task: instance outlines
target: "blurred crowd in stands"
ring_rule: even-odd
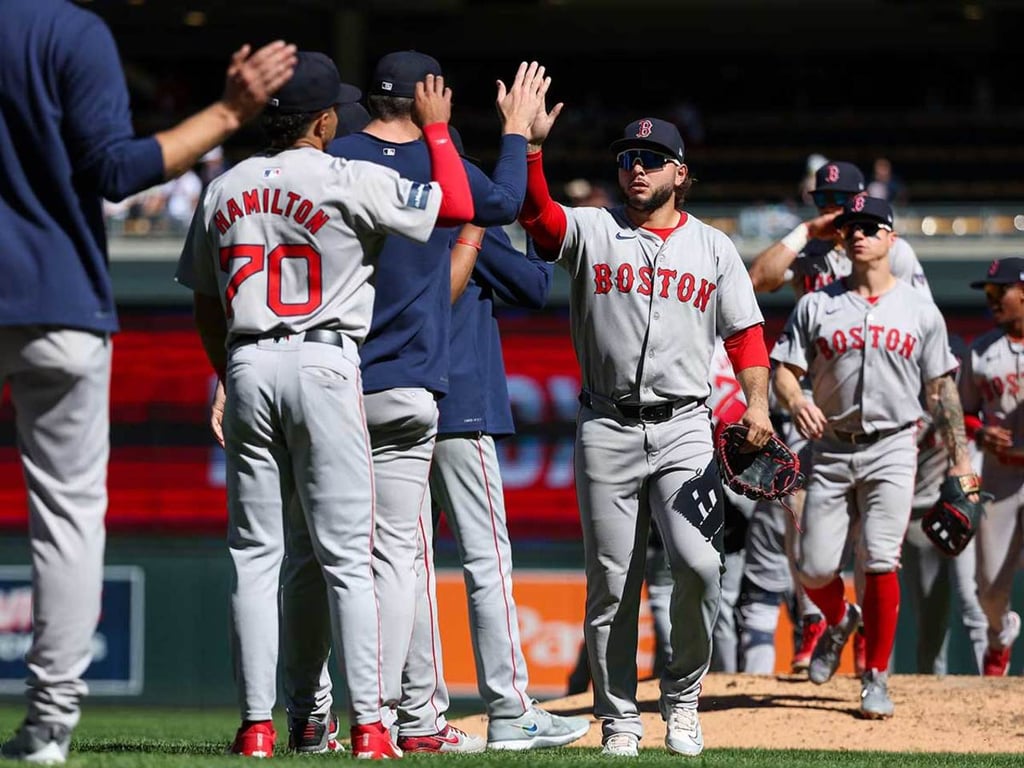
[[[198,166],[177,178],[146,190],[117,203],[104,200],[104,212],[109,236],[146,236],[150,235],[183,236],[187,231],[195,209],[202,193],[208,183],[226,170],[223,150],[218,146],[202,157]]]

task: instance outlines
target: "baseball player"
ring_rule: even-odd
[[[997,328],[976,338],[970,347],[959,383],[965,412],[975,419],[976,443],[982,451],[982,476],[985,490],[995,497],[988,503],[977,534],[978,595],[987,619],[988,643],[983,662],[983,674],[993,676],[1007,675],[1012,645],[1021,630],[1021,617],[1009,608],[1013,579],[1021,559],[1024,536],[1024,410],[1021,390],[1024,385],[1024,257],[994,260],[984,278],[971,283],[971,288],[982,289]]]
[[[539,113],[531,128],[527,196],[520,220],[541,251],[565,268],[571,280],[570,315],[572,339],[581,369],[582,388],[575,447],[575,477],[585,546],[587,598],[585,630],[595,694],[595,714],[602,722],[604,754],[636,756],[642,727],[636,699],[638,610],[650,519],[655,518],[672,568],[672,657],[662,676],[660,709],[667,723],[666,747],[677,754],[698,755],[704,747],[697,711],[699,688],[711,658],[711,637],[720,598],[723,517],[721,481],[713,455],[708,398],[710,367],[716,337],[722,336],[748,403],[741,421],[750,427],[749,442],[762,447],[772,435],[767,409],[767,357],[762,334],[763,321],[741,259],[727,236],[681,210],[690,181],[681,138],[674,124],[655,118],[636,119],[613,145],[624,204],[610,209],[560,206],[551,199],[543,173],[541,149],[562,105]]]
[[[111,31],[96,15],[64,0],[4,0],[0,7],[0,274],[0,391],[8,382],[16,416],[17,442],[27,488],[33,570],[33,641],[28,653],[27,709],[24,721],[0,750],[2,758],[44,763],[65,763],[86,686],[81,678],[92,660],[93,637],[100,613],[104,555],[112,335],[119,327],[108,268],[101,199],[117,200],[181,174],[261,110],[268,94],[290,78],[296,49],[279,41],[253,52],[245,45],[231,57],[222,98],[178,125],[151,136],[135,136],[125,79]]]
[[[974,538],[959,555],[953,558],[945,556],[926,536],[920,524],[921,517],[939,500],[939,489],[948,465],[948,454],[929,414],[925,412],[920,423],[918,442],[918,465],[912,505],[911,522],[907,529],[904,547],[913,556],[906,558],[901,574],[915,595],[914,603],[917,607],[916,670],[922,674],[946,675],[947,671],[947,655],[951,590],[955,592],[963,625],[967,630],[974,652],[976,668],[980,673],[987,642],[987,621],[977,596],[975,542]],[[951,335],[949,339],[952,352],[958,361],[964,361],[968,347],[960,337]],[[975,446],[969,442],[968,447],[975,473],[980,470],[980,457]]]
[[[816,168],[811,198],[818,210],[816,217],[798,226],[787,236],[757,256],[750,267],[751,278],[757,292],[777,290],[788,279],[797,298],[808,292],[820,289],[850,274],[851,266],[833,222],[845,203],[855,196],[864,194],[865,184],[863,175],[857,166],[844,161],[826,162]],[[747,557],[748,568],[760,574],[764,586],[779,587],[787,580],[784,575],[768,576],[769,570],[777,564],[778,551],[763,548],[770,545],[786,544],[800,617],[801,637],[793,656],[792,667],[794,672],[807,670],[813,649],[826,626],[820,611],[807,597],[796,574],[799,541],[794,518],[774,502],[763,506],[772,511],[774,520],[783,521],[787,535],[781,539],[763,530],[755,531]],[[909,243],[901,238],[896,238],[889,256],[891,272],[931,300],[931,293],[923,268]],[[785,441],[800,454],[803,467],[810,469],[811,452],[787,415],[773,409],[773,416]],[[863,672],[863,636],[859,631],[855,639],[857,671]],[[791,506],[798,518],[802,517],[805,491],[801,490],[792,497]],[[771,614],[759,612],[755,621],[761,628],[759,642],[763,643],[768,627],[766,622]],[[855,576],[858,594],[863,591],[863,573],[859,562],[855,562]],[[772,601],[771,593],[755,589],[756,601]]]
[[[853,268],[848,278],[801,297],[773,351],[776,393],[802,435],[813,441],[813,465],[807,488],[799,569],[805,589],[824,615],[829,627],[816,644],[809,668],[809,679],[821,685],[836,673],[842,648],[861,622],[861,607],[846,602],[839,570],[852,518],[858,518],[865,571],[863,619],[866,645],[866,670],[862,677],[860,712],[867,718],[887,718],[894,713],[887,686],[887,670],[895,632],[899,599],[899,549],[909,519],[917,460],[915,426],[922,412],[918,396],[923,381],[933,419],[951,457],[950,476],[972,475],[959,399],[952,376],[958,364],[950,352],[943,317],[933,303],[891,273],[888,256],[894,236],[892,209],[884,200],[859,196],[848,201],[834,223],[842,235]],[[810,376],[813,401],[801,390],[800,378]]]
[[[228,542],[234,568],[232,599],[233,652],[243,720],[230,751],[236,754],[271,757],[276,737],[271,719],[277,684],[279,576],[287,537],[294,530],[309,534],[326,584],[334,641],[341,654],[349,689],[353,755],[371,758],[402,756],[381,721],[380,636],[370,563],[373,535],[373,476],[359,371],[359,345],[367,334],[375,294],[370,280],[385,234],[394,233],[426,242],[437,221],[450,224],[467,221],[474,211],[467,180],[447,131],[451,94],[440,77],[430,76],[416,86],[416,115],[428,140],[433,182],[411,181],[370,163],[333,159],[324,151],[337,129],[336,104],[357,99],[360,91],[341,84],[335,64],[324,54],[300,51],[293,79],[273,95],[263,122],[272,149],[243,162],[212,182],[198,207],[179,263],[178,280],[194,290],[197,327],[211,363],[226,387],[223,425],[229,517]],[[300,503],[288,506],[294,492]]]
[[[443,712],[433,718],[404,704],[402,682],[418,612],[428,612],[434,604],[432,525],[428,478],[437,428],[437,402],[449,389],[449,342],[451,317],[452,229],[439,227],[422,246],[394,237],[385,240],[379,260],[372,320],[361,354],[362,382],[375,479],[375,516],[372,563],[383,628],[381,674],[386,725],[397,718],[399,738],[436,736],[444,740],[448,751],[478,751],[480,741],[447,724]],[[338,157],[363,160],[397,170],[408,178],[423,180],[430,174],[427,149],[411,113],[415,83],[427,75],[439,75],[442,69],[436,59],[421,53],[406,51],[385,55],[377,64],[369,90],[368,107],[372,120],[362,131],[336,140],[327,150]],[[284,688],[291,720],[300,724],[305,717],[327,718],[330,705],[330,682],[323,668],[328,648],[320,612],[323,588],[312,546],[305,538],[289,540],[284,592],[285,628],[292,641],[285,644]],[[472,165],[467,163],[476,224],[487,226],[513,222],[525,193],[525,135],[547,87],[543,66],[522,63],[510,88],[498,85],[498,106],[504,134],[493,181]],[[443,669],[436,667],[437,679],[443,679]]]
[[[544,305],[550,283],[551,265],[537,256],[529,239],[525,256],[515,250],[502,227],[463,233],[468,242],[478,243],[480,249],[466,289],[453,306],[449,392],[439,404],[440,416],[429,482],[437,520],[442,510],[455,538],[463,568],[469,602],[470,630],[480,694],[486,704],[489,721],[486,745],[492,749],[525,749],[563,745],[582,737],[590,727],[586,718],[555,716],[538,707],[528,693],[528,672],[521,646],[516,608],[512,591],[512,560],[495,439],[514,430],[493,300],[496,295],[509,304],[538,308]],[[429,622],[417,623],[405,671],[403,708],[429,723],[447,709],[448,699],[443,680],[436,678],[434,660],[440,646],[435,609]],[[438,735],[401,737],[400,744],[405,751],[447,752],[448,743]]]
[[[822,165],[815,173],[815,187],[811,195],[818,212],[817,216],[799,225],[790,233],[755,257],[749,270],[756,292],[777,291],[788,279],[798,296],[821,288],[851,273],[852,264],[844,252],[844,245],[835,227],[835,219],[842,211],[844,204],[855,196],[864,194],[865,184],[862,172],[852,163],[837,161]],[[910,244],[902,238],[895,238],[889,259],[893,275],[931,296],[923,269]]]

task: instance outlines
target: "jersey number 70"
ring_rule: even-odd
[[[322,302],[322,280],[321,255],[309,244],[282,244],[275,247],[267,255],[265,246],[240,244],[221,248],[219,252],[220,269],[229,274],[232,260],[245,260],[231,277],[224,292],[227,317],[233,317],[232,303],[243,281],[267,269],[267,305],[276,315],[288,317],[306,315],[318,308]],[[282,264],[287,259],[299,259],[306,262],[308,283],[307,299],[300,303],[286,303],[282,296],[281,273]]]

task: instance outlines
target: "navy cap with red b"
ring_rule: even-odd
[[[984,279],[970,283],[970,288],[983,289],[987,284],[1005,285],[1017,283],[1024,283],[1024,258],[1016,257],[997,259],[990,264]]]
[[[612,143],[611,148],[616,155],[632,149],[646,149],[661,153],[681,164],[684,160],[684,144],[677,127],[671,122],[655,118],[643,118],[630,123],[625,129],[622,138]]]
[[[826,163],[815,172],[815,192],[827,191],[851,193],[859,193],[865,191],[865,183],[863,174],[857,166],[849,162],[838,161]]]
[[[892,231],[894,224],[894,219],[892,207],[885,199],[863,196],[857,196],[846,202],[840,215],[836,217],[833,223],[836,228],[841,228],[850,223],[857,222],[870,222],[881,225]]]
[[[361,98],[362,92],[354,86],[342,83],[336,65],[327,55],[319,52],[299,51],[293,75],[289,81],[271,96],[267,105],[267,111],[273,114],[299,114],[314,113],[338,105],[356,102]]]

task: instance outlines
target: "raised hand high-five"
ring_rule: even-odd
[[[546,106],[546,98],[544,98],[527,134],[528,144],[528,153],[540,151],[542,143],[546,140],[553,125],[564,107],[564,103],[559,102],[548,112]],[[545,87],[545,95],[548,88]]]
[[[529,128],[538,112],[543,108],[544,97],[551,83],[550,77],[545,77],[545,67],[535,62],[521,62],[511,87],[507,88],[502,80],[496,80],[497,90],[496,106],[503,125],[503,134],[519,134],[529,139]]]

